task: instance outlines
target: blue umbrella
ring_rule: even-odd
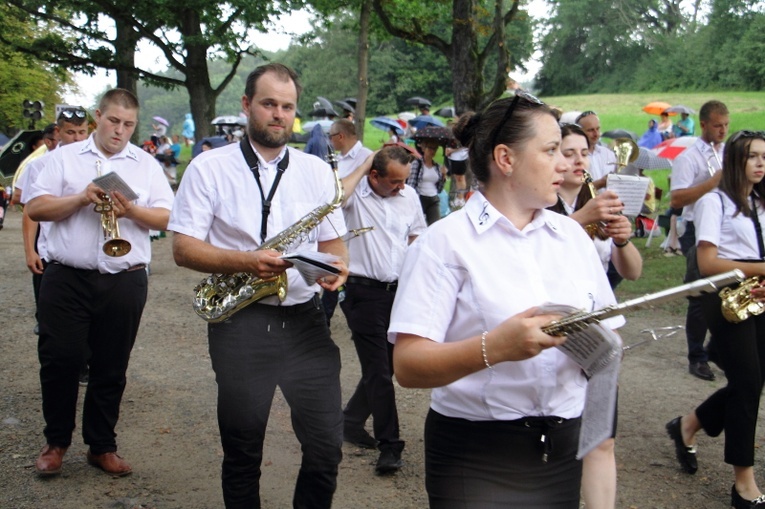
[[[387,132],[391,130],[391,129],[395,129],[398,135],[403,135],[405,132],[399,123],[394,119],[386,117],[376,117],[369,122],[372,126]]]
[[[229,143],[224,136],[209,136],[211,137],[206,137],[196,142],[192,148],[192,158],[200,154],[202,150],[202,145],[205,141],[209,142],[212,146],[212,148],[218,148]]]
[[[420,129],[430,125],[434,126],[443,127],[446,125],[441,121],[430,115],[420,115],[409,121],[409,124],[416,129]]]

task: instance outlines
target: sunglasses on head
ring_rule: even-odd
[[[743,138],[761,139],[765,140],[765,131],[758,131],[742,130],[735,133],[729,138],[728,143],[731,144]]]
[[[520,100],[523,100],[530,104],[540,106],[545,103],[533,95],[521,89],[515,89],[515,95],[510,105],[506,111],[501,121],[497,124],[492,132],[491,141],[491,147],[493,148],[498,144],[497,139],[502,128],[511,118],[517,105]]]
[[[594,111],[590,110],[582,112],[579,116],[576,117],[575,122],[577,124],[579,123],[581,119],[585,118],[592,115],[596,115],[598,114]]]
[[[67,119],[71,119],[75,117],[81,119],[86,118],[86,112],[81,109],[67,109],[60,112],[60,117]]]

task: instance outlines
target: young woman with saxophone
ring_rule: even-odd
[[[695,436],[701,429],[714,438],[725,431],[724,461],[733,466],[735,481],[731,489],[731,506],[736,509],[765,507],[765,498],[755,479],[754,464],[755,433],[760,399],[765,379],[765,314],[753,315],[737,324],[727,321],[721,312],[721,300],[717,294],[710,294],[703,303],[711,334],[709,356],[725,373],[728,383],[687,415],[675,418],[665,426],[674,443],[676,455],[682,469],[691,474],[697,471]],[[703,196],[694,207],[696,229],[697,259],[701,275],[708,276],[739,268],[748,277],[765,277],[765,252],[761,226],[765,221],[765,132],[739,131],[728,139],[724,156],[722,178],[718,189]],[[741,295],[742,303],[746,300],[765,301],[765,289],[758,285],[745,295]]]
[[[578,365],[556,348],[565,338],[546,335],[541,329],[557,316],[540,312],[537,306],[550,302],[594,310],[615,301],[591,240],[576,221],[545,209],[555,203],[567,164],[560,153],[561,134],[556,115],[546,104],[520,90],[514,97],[497,100],[481,113],[465,113],[454,127],[455,136],[469,151],[470,165],[481,185],[462,208],[429,227],[407,251],[392,312],[389,338],[395,343],[394,362],[397,379],[402,386],[432,388],[431,407],[425,423],[426,485],[431,508],[578,508],[582,467],[576,456],[587,381]],[[622,325],[623,317],[603,322],[612,328]]]

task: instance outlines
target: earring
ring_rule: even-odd
[[[512,174],[512,170],[509,170],[503,174],[505,174],[505,176],[510,177]]]

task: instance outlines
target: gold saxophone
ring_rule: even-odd
[[[726,320],[732,323],[739,323],[745,320],[751,316],[758,315],[765,311],[765,303],[752,298],[751,291],[760,285],[760,277],[753,276],[740,283],[735,289],[730,287],[723,288],[719,293],[721,301],[721,310],[723,315]]]
[[[276,295],[282,302],[286,297],[288,280],[285,272],[270,278],[259,278],[251,273],[242,272],[233,274],[211,274],[200,282],[194,289],[195,293],[193,304],[194,311],[205,320],[211,323],[224,321],[243,308],[268,296]],[[292,225],[261,245],[257,250],[274,250],[284,253],[299,238],[319,225],[323,218],[341,205],[344,195],[342,184],[338,174],[336,160],[331,150],[328,157],[335,179],[335,196],[332,202],[317,207]]]

